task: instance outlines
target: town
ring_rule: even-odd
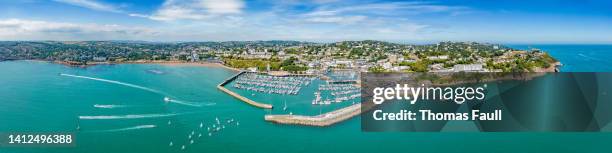
[[[129,63],[188,62],[197,62],[219,63],[229,67],[255,72],[278,72],[290,74],[322,74],[331,70],[349,70],[359,72],[556,72],[561,64],[555,59],[545,52],[535,48],[528,50],[519,50],[496,44],[469,42],[440,42],[435,44],[419,45],[402,44],[370,40],[362,41],[345,41],[333,43],[319,43],[292,41],[239,41],[217,42],[173,42],[109,41],[12,41],[0,42],[0,60],[35,60],[52,61],[68,65],[81,66],[100,64]]]

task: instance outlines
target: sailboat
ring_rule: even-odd
[[[285,99],[284,104],[283,110],[284,112],[287,108],[287,104]]]

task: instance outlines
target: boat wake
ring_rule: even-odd
[[[181,115],[176,113],[171,113],[169,114],[143,114],[125,115],[115,115],[107,116],[103,115],[99,116],[79,116],[79,119],[86,120],[101,120],[120,119],[129,119],[148,118],[169,117],[172,116]]]
[[[78,78],[87,79],[97,81],[105,82],[114,84],[121,85],[134,88],[143,90],[159,94],[165,95],[163,92],[153,89],[141,86],[128,83],[126,83],[118,81],[110,80],[99,78],[83,76],[75,75],[60,73],[61,76],[64,76]]]
[[[212,106],[216,105],[216,103],[210,102],[209,103],[205,103],[204,106]]]
[[[141,86],[123,82],[92,77],[83,76],[68,74],[60,73],[61,76],[73,77],[76,78],[87,79],[97,81],[110,83],[134,88],[143,90],[162,95],[169,95],[165,93],[154,89],[153,89]],[[209,106],[215,105],[215,103],[199,103],[184,101],[173,99],[166,97],[165,96],[164,101],[183,105],[188,106],[196,107]],[[93,107],[100,108],[116,108],[121,106],[119,105],[97,105],[97,104]]]
[[[576,54],[582,57],[587,60],[592,61],[602,61],[600,59],[593,57],[585,55],[586,54],[578,53],[580,54]]]
[[[174,103],[182,105],[196,107],[209,106],[216,105],[216,103],[200,103],[184,101],[173,99],[166,97],[164,99],[165,102]]]
[[[107,105],[97,104],[92,105],[96,108],[101,108],[108,109],[117,108],[128,107],[125,105]]]
[[[92,131],[95,132],[114,132],[127,131],[132,130],[145,129],[158,127],[155,125],[139,125],[137,126],[130,127],[124,128],[114,129],[106,130]]]

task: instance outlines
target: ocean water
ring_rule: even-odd
[[[530,50],[532,48],[537,48],[549,53],[554,57],[560,61],[563,65],[560,70],[563,72],[612,72],[612,45],[569,45],[571,44],[563,45],[548,45],[544,44],[536,45],[526,45],[524,44],[518,45],[507,45],[510,47],[518,49]]]
[[[0,153],[105,153],[111,152],[132,153],[146,152],[151,153],[228,152],[248,153],[323,152],[351,152],[355,153],[386,152],[506,152],[607,152],[612,138],[612,133],[473,133],[451,132],[434,133],[380,132],[370,133],[361,131],[360,116],[329,127],[310,127],[272,124],[263,120],[264,114],[280,114],[291,112],[298,114],[316,114],[330,110],[341,105],[320,108],[310,105],[313,95],[309,93],[295,96],[286,96],[276,95],[268,96],[235,90],[258,101],[271,103],[278,107],[287,103],[288,111],[276,110],[271,111],[252,107],[216,89],[216,85],[237,72],[215,67],[175,66],[144,64],[102,65],[85,68],[77,68],[44,62],[28,61],[0,61],[0,132],[76,132],[76,146],[63,148],[35,148],[1,147]],[[568,59],[582,56],[557,57],[565,64],[564,71],[606,71],[611,68],[602,65],[598,68],[582,69],[581,59]],[[226,128],[209,136],[206,128],[216,123],[216,117],[223,122],[231,118],[237,122],[224,123]],[[582,54],[600,59],[610,56],[604,50]],[[538,48],[549,51],[554,56],[565,55],[566,51],[550,50],[543,46]],[[603,61],[595,60],[587,65],[605,64],[612,65]],[[313,85],[303,90],[315,90]],[[171,98],[170,102],[163,101],[165,97]],[[198,128],[202,122],[204,128]]]

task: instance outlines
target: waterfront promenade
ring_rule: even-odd
[[[271,122],[282,124],[307,125],[305,126],[329,126],[336,123],[349,119],[361,113],[361,104],[355,104],[350,106],[330,112],[323,114],[315,116],[291,115],[265,115],[265,120]]]
[[[272,109],[273,107],[273,106],[269,104],[261,103],[257,102],[242,96],[224,87],[226,85],[237,78],[239,76],[247,72],[243,71],[242,71],[237,74],[227,79],[218,85],[217,88],[222,91],[246,103],[256,107],[267,109]]]

